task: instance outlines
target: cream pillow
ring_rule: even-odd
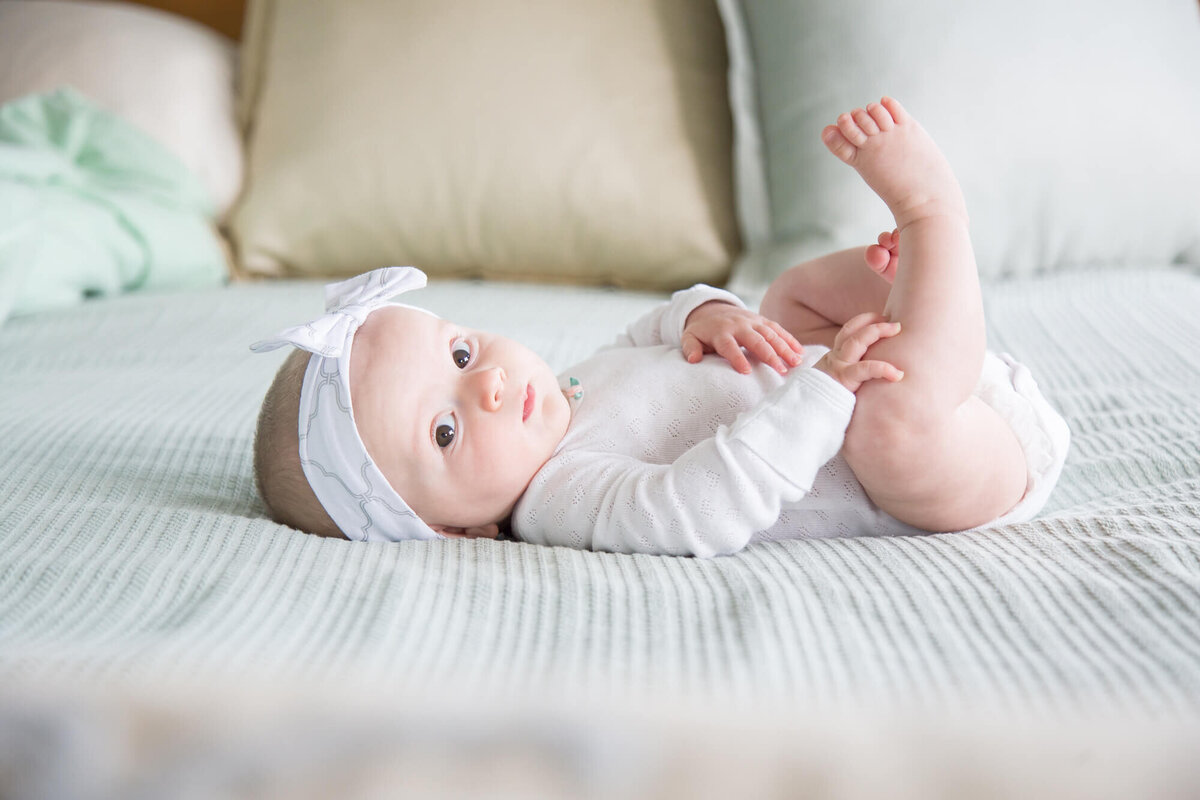
[[[738,245],[732,195],[731,136],[723,29],[714,5],[690,0],[572,0],[400,0],[291,0],[274,12],[271,0],[250,0],[241,99],[248,129],[248,188],[234,213],[232,228],[244,270],[260,275],[347,275],[390,264],[415,264],[435,276],[554,280],[660,288],[724,281]]]
[[[242,173],[242,145],[234,110],[235,45],[231,40],[181,16],[124,3],[9,0],[0,3],[0,104],[36,93],[48,92],[67,86],[138,127],[172,152],[207,187],[218,215],[230,208],[240,188]]]

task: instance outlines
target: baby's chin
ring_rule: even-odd
[[[565,392],[558,385],[557,376],[553,376],[550,386],[550,393],[546,402],[552,406],[554,419],[560,424],[556,426],[557,440],[554,447],[564,437],[571,418],[571,406]]]

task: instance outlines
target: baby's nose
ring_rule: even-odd
[[[504,386],[507,378],[504,368],[496,367],[481,372],[477,388],[481,405],[486,411],[495,411],[501,409]]]

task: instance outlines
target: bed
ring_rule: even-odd
[[[273,239],[289,220],[263,221],[280,198],[223,217],[222,229],[239,247],[238,281],[143,289],[10,316],[0,329],[0,794],[16,797],[213,796],[458,796],[485,793],[513,796],[1176,797],[1200,793],[1200,786],[1200,367],[1200,203],[1195,194],[1200,163],[1190,158],[1156,244],[1109,264],[1089,249],[1087,228],[1055,241],[1065,224],[1048,195],[1036,250],[996,246],[1023,224],[1017,214],[979,228],[990,346],[1024,360],[1071,427],[1072,446],[1059,486],[1038,520],[979,533],[888,539],[819,539],[768,543],[716,560],[620,555],[478,540],[366,544],[315,538],[270,521],[255,489],[250,456],[258,404],[284,354],[251,355],[248,343],[319,311],[322,277],[310,271],[329,242]],[[593,285],[566,285],[504,266],[472,278],[449,249],[446,268],[412,302],[525,342],[558,370],[587,355],[668,291],[611,271]],[[703,271],[745,249],[731,284],[751,301],[773,263],[859,233],[854,224],[825,224],[820,241],[782,235],[789,221],[735,156],[726,175],[731,236],[715,223],[687,261]],[[754,41],[754,7],[723,6],[731,57],[737,59],[736,12]],[[756,192],[777,207],[772,217],[748,223]],[[852,196],[834,209],[854,223],[862,200]],[[1195,90],[1182,101],[1190,120],[1200,115]],[[249,180],[267,168],[249,148]],[[375,241],[367,220],[355,233]]]

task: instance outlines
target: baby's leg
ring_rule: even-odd
[[[842,251],[803,263],[786,271],[769,286],[760,306],[760,313],[784,326],[803,344],[819,344],[832,348],[833,340],[843,325],[856,315],[868,311],[883,313],[890,289],[890,278],[895,269],[895,259],[883,245],[885,241],[891,245],[890,234],[880,236],[881,244],[866,249],[858,248]]]
[[[821,136],[829,150],[855,168],[892,211],[899,234],[899,264],[883,309],[888,318],[902,323],[902,333],[871,346],[866,358],[886,360],[905,372],[905,379],[897,383],[872,380],[859,389],[855,411],[842,452],[871,497],[883,510],[914,526],[936,531],[965,529],[995,519],[1017,503],[1025,490],[1026,470],[1023,452],[1009,426],[988,406],[972,395],[981,371],[986,344],[983,308],[963,197],[951,169],[932,139],[894,100],[888,99],[844,115]]]

